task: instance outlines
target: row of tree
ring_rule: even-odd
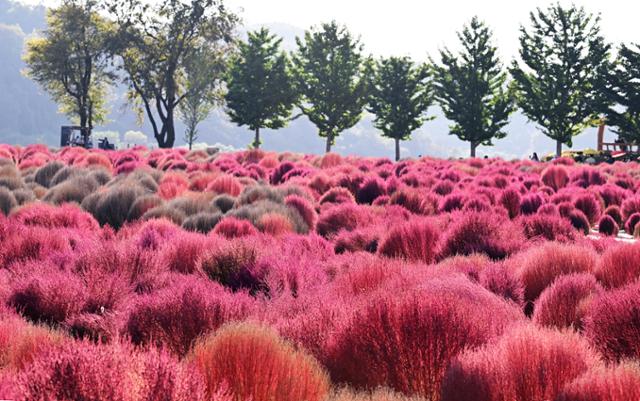
[[[197,137],[197,127],[215,107],[223,105],[232,121],[255,132],[253,147],[259,147],[261,128],[279,129],[303,114],[316,126],[329,152],[339,134],[359,122],[365,109],[374,115],[374,124],[385,136],[395,140],[396,159],[400,159],[400,143],[429,119],[427,109],[437,103],[451,122],[450,133],[470,143],[471,157],[479,145],[491,146],[494,139],[503,138],[510,115],[518,108],[548,136],[556,141],[558,156],[564,144],[571,146],[573,137],[606,118],[620,136],[631,141],[640,140],[640,48],[622,45],[615,60],[611,57],[611,46],[600,33],[599,18],[576,6],[564,7],[558,4],[530,13],[530,27],[520,29],[520,59],[506,68],[500,63],[490,29],[475,17],[458,33],[461,51],[440,50],[439,58],[420,65],[407,57],[372,58],[364,54],[362,43],[334,21],[308,31],[296,40],[298,49],[289,55],[280,49],[282,40],[264,29],[249,33],[245,42],[234,36],[240,19],[225,8],[222,0],[171,0],[149,4],[140,0],[106,0],[107,6],[100,10],[94,0],[65,0],[61,6],[50,11],[47,29],[42,36],[28,42],[25,58],[29,75],[49,91],[67,113],[88,129],[105,120],[106,111],[106,90],[120,79],[129,87],[129,101],[149,120],[159,147],[172,147],[176,139],[175,121],[179,117],[187,126],[185,139],[190,146]]]

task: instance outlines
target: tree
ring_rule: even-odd
[[[44,88],[60,105],[61,110],[90,133],[95,123],[102,123],[106,118],[106,93],[114,78],[109,69],[110,63],[108,48],[108,39],[113,26],[97,13],[95,0],[65,0],[59,7],[48,11],[47,20],[47,27],[42,36],[36,37],[27,41],[24,59],[27,66],[26,74]]]
[[[412,132],[422,126],[426,119],[425,113],[432,102],[433,96],[429,69],[425,65],[417,66],[407,57],[392,57],[379,60],[371,78],[368,111],[375,115],[374,126],[383,131],[383,136],[395,139],[395,161],[400,160],[400,141],[409,139]]]
[[[184,99],[178,106],[178,116],[186,127],[184,139],[190,150],[198,137],[197,126],[209,117],[214,107],[221,105],[223,100],[222,87],[220,77],[224,74],[225,65],[220,61],[224,58],[211,53],[210,49],[203,47],[194,52],[190,57],[185,60],[184,73],[185,91],[186,95]]]
[[[506,132],[502,130],[508,123],[509,116],[515,109],[513,97],[506,87],[507,74],[499,60],[496,47],[492,43],[492,34],[489,28],[475,16],[458,34],[463,50],[457,55],[446,49],[440,51],[441,65],[434,64],[435,84],[435,95],[446,117],[455,123],[450,127],[450,134],[470,143],[470,156],[475,158],[477,145],[492,146],[493,138],[500,139],[506,137]]]
[[[632,143],[640,143],[640,45],[631,46],[622,45],[619,51],[615,69],[612,72],[609,77],[609,84],[606,92],[611,104],[615,107],[610,107],[607,111],[607,122],[619,136]]]
[[[362,54],[363,47],[358,40],[353,38],[346,28],[334,22],[322,25],[320,29],[305,32],[304,39],[296,38],[298,49],[293,58],[297,86],[301,95],[300,109],[319,130],[319,135],[326,138],[326,152],[330,152],[336,137],[343,131],[354,126],[361,118],[367,99],[366,61]]]
[[[597,125],[600,121],[598,114],[606,109],[605,85],[610,47],[600,34],[599,17],[586,13],[583,7],[572,6],[564,9],[559,3],[549,7],[546,11],[539,8],[530,14],[532,29],[520,28],[520,55],[524,66],[515,61],[510,69],[517,95],[517,103],[529,120],[536,122],[542,129],[543,133],[556,141],[556,155],[560,157],[563,143],[572,146],[572,138],[588,127]]]
[[[125,73],[125,81],[130,87],[129,97],[139,107],[140,113],[144,110],[153,130],[155,138],[160,148],[172,148],[175,142],[175,112],[180,103],[191,95],[192,91],[187,84],[185,68],[188,62],[198,52],[206,50],[210,56],[218,59],[210,62],[217,64],[224,64],[236,41],[233,35],[239,18],[225,9],[222,0],[170,0],[148,3],[143,0],[108,0],[108,10],[118,23],[118,33],[114,39],[114,52],[119,55],[121,68]]]
[[[264,27],[258,31],[248,33],[248,41],[239,43],[239,55],[233,59],[228,76],[227,86],[228,91],[225,97],[228,108],[227,112],[232,121],[240,126],[245,125],[255,133],[253,148],[260,148],[260,128],[276,129],[284,127],[289,121],[292,108],[297,100],[297,95],[290,71],[290,63],[285,53],[280,50],[282,39],[278,39]]]

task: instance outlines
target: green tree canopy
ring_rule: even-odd
[[[290,118],[292,109],[298,98],[293,82],[290,63],[286,55],[280,48],[282,40],[271,34],[265,27],[257,31],[248,33],[248,41],[239,43],[239,53],[232,61],[227,82],[228,91],[225,97],[228,108],[227,112],[233,122],[241,126],[245,125],[255,132],[253,148],[260,148],[260,128],[266,128],[277,129],[286,126]]]
[[[511,70],[517,95],[517,103],[527,117],[541,127],[544,134],[556,141],[556,154],[560,156],[563,143],[572,146],[572,138],[581,133],[585,128],[599,124],[600,119],[599,114],[605,110],[607,101],[605,94],[606,72],[610,65],[609,58],[610,46],[600,34],[599,17],[589,14],[581,7],[573,6],[566,8],[557,3],[545,10],[539,8],[530,14],[531,29],[521,27],[520,44],[520,56],[522,63],[514,61]]]
[[[319,135],[326,138],[326,152],[330,152],[336,137],[343,131],[354,126],[361,118],[367,100],[366,58],[362,55],[363,47],[359,41],[353,38],[346,28],[334,22],[324,24],[319,28],[305,32],[304,39],[296,38],[298,49],[293,58],[297,86],[301,97],[300,109],[319,130]]]
[[[621,137],[630,142],[636,143],[640,143],[640,45],[622,45],[619,51],[615,69],[611,73],[607,90],[607,94],[612,105],[607,112],[607,124],[614,127],[614,131]]]
[[[395,157],[397,162],[400,158],[400,141],[409,139],[412,132],[420,127],[427,119],[425,114],[428,108],[432,104],[433,96],[429,68],[424,65],[417,66],[407,57],[392,57],[379,60],[376,64],[374,72],[371,77],[368,111],[375,115],[374,126],[383,132],[383,136],[395,139]]]
[[[47,17],[47,28],[41,35],[27,41],[24,59],[27,65],[26,74],[44,88],[60,106],[61,111],[65,113],[82,127],[91,130],[95,123],[99,124],[105,121],[107,112],[105,96],[109,87],[113,82],[113,76],[109,69],[110,61],[108,50],[108,39],[113,26],[97,13],[95,0],[65,0],[59,7],[49,10]]]
[[[470,143],[470,155],[475,158],[477,145],[492,146],[494,138],[503,138],[507,135],[503,129],[508,123],[509,116],[514,110],[514,100],[506,86],[507,75],[498,57],[496,48],[492,43],[492,34],[489,28],[476,17],[457,34],[462,46],[462,51],[457,55],[446,49],[440,51],[441,64],[434,63],[435,85],[435,95],[446,117],[455,123],[450,127],[450,134]]]
[[[114,52],[119,55],[121,68],[125,73],[125,80],[130,88],[130,99],[144,111],[153,129],[155,138],[161,148],[172,148],[176,140],[175,124],[176,110],[179,104],[191,94],[185,69],[190,59],[199,52],[205,52],[211,57],[210,65],[224,65],[233,49],[235,42],[234,32],[239,18],[226,9],[222,0],[169,0],[149,3],[142,0],[108,0],[108,10],[118,23],[118,33],[114,39]],[[222,77],[214,67],[211,71],[210,82],[219,81]]]
[[[225,72],[226,68],[222,60],[225,56],[212,54],[212,49],[202,46],[185,59],[184,72],[184,90],[186,95],[177,108],[179,118],[185,124],[186,128],[184,139],[191,151],[194,142],[198,139],[198,125],[207,119],[216,106],[220,106],[223,102],[222,83],[221,78]]]

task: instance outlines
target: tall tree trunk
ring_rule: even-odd
[[[333,139],[333,135],[328,133],[327,135],[326,146],[326,150],[325,148],[326,153],[330,153],[331,152],[331,148]]]
[[[259,127],[255,129],[255,136],[253,146],[255,149],[259,149],[260,147],[260,129]]]
[[[475,142],[471,141],[470,144],[470,156],[471,158],[475,158],[476,156],[476,151],[477,145]]]
[[[561,157],[562,151],[562,142],[561,140],[557,140],[556,143],[556,155],[557,157]]]
[[[396,162],[400,160],[400,139],[396,137],[395,140],[395,160]]]
[[[165,123],[166,127],[166,136],[163,145],[160,145],[160,147],[167,148],[173,148],[175,141],[175,130],[174,111],[173,107],[167,109],[167,118]]]

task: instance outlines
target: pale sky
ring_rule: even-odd
[[[538,7],[547,7],[553,0],[485,0],[481,1],[469,0],[420,1],[410,0],[224,0],[228,7],[241,15],[246,25],[256,25],[274,23],[284,23],[303,29],[334,19],[346,25],[356,35],[360,36],[367,52],[376,55],[408,55],[418,60],[426,60],[428,53],[437,57],[437,50],[445,45],[455,48],[457,40],[455,33],[476,14],[494,30],[496,44],[506,62],[517,54],[519,27],[522,23],[528,24],[528,13]],[[631,42],[640,42],[640,27],[638,21],[640,14],[640,1],[620,0],[577,0],[572,3],[585,7],[589,12],[600,13],[602,18],[601,27],[606,38],[617,45],[620,41]],[[26,3],[55,4],[56,0],[21,0]],[[569,5],[573,2],[561,0],[561,4]]]
[[[467,0],[422,1],[410,0],[268,0],[226,0],[232,10],[240,10],[246,23],[251,25],[276,22],[281,22],[304,28],[334,19],[346,25],[355,35],[360,35],[367,51],[376,55],[409,55],[418,60],[425,60],[428,54],[437,55],[437,50],[446,45],[454,48],[457,40],[455,33],[475,15],[487,22],[494,32],[496,42],[503,57],[509,59],[517,54],[519,29],[522,23],[528,24],[529,12],[538,7],[547,7],[553,1],[545,0],[485,0],[481,1]],[[640,27],[637,19],[640,14],[640,1],[618,0],[579,0],[572,3],[585,7],[590,13],[600,13],[602,18],[601,27],[606,38],[616,44],[622,41],[640,42]],[[560,4],[571,4],[571,1],[561,1]]]

